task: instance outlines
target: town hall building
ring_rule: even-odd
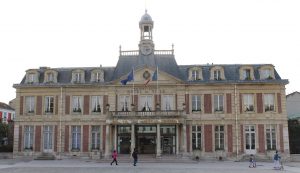
[[[59,68],[42,67],[35,69],[28,69],[22,81],[18,84],[14,84],[16,91],[16,113],[14,135],[14,157],[37,157],[46,153],[58,158],[79,157],[102,158],[111,156],[112,151],[116,149],[119,154],[129,154],[136,148],[140,155],[151,154],[156,157],[170,156],[206,159],[212,158],[241,159],[248,155],[253,154],[261,158],[269,158],[277,150],[284,156],[289,156],[289,149],[285,86],[289,81],[281,78],[272,64],[232,64],[178,65],[174,55],[174,49],[168,50],[156,50],[153,38],[154,22],[146,10],[139,23],[140,33],[140,40],[137,50],[124,51],[120,49],[119,59],[115,67],[73,67]]]

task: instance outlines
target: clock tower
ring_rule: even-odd
[[[153,37],[152,32],[153,26],[153,22],[151,17],[147,12],[147,10],[146,10],[144,15],[142,16],[140,21],[139,24],[140,29],[141,33],[139,46],[139,50],[140,54],[147,55],[153,54],[154,48],[154,44],[152,39]]]

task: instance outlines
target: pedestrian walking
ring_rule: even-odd
[[[256,162],[253,154],[250,155],[249,164],[249,168],[255,168],[256,166]]]
[[[138,158],[138,157],[137,153],[138,155],[136,148],[135,148],[132,154],[132,156],[134,160],[133,166],[136,166]]]
[[[117,154],[116,150],[114,150],[112,155],[113,161],[111,162],[111,166],[115,161],[116,165],[118,165],[117,160]]]
[[[274,163],[274,169],[281,169],[280,161],[281,157],[278,153],[277,149],[275,154],[274,155],[274,159],[273,157]]]

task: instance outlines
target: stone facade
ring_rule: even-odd
[[[155,50],[152,38],[153,21],[147,11],[140,21],[141,39],[138,51],[120,51],[120,56],[116,67],[75,68],[62,68],[58,69],[45,67],[27,70],[25,77],[20,84],[15,84],[16,92],[16,117],[14,135],[14,157],[30,156],[35,157],[45,153],[51,153],[57,157],[85,157],[96,158],[109,157],[115,148],[120,154],[130,154],[136,147],[140,154],[154,154],[158,157],[165,155],[175,155],[181,157],[193,157],[197,155],[204,159],[215,158],[240,159],[249,154],[254,154],[262,158],[269,158],[268,153],[278,150],[284,155],[289,155],[289,147],[285,91],[285,86],[289,81],[281,79],[272,64],[222,65],[177,65],[174,55],[174,50]]]

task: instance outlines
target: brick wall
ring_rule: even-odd
[[[258,124],[258,132],[259,140],[258,138],[259,146],[258,152],[263,153],[265,152],[265,140],[264,125],[262,124]]]
[[[88,152],[89,148],[89,125],[83,125],[83,152]]]
[[[227,140],[228,138],[227,144],[228,142],[228,152],[233,152],[233,136],[232,125],[230,124],[228,125],[227,126],[227,131],[228,137]]]
[[[205,148],[205,152],[212,152],[213,150],[212,131],[212,125],[204,125],[204,132]]]
[[[41,150],[41,126],[39,125],[35,127],[35,146],[34,151],[36,152],[40,152]]]

